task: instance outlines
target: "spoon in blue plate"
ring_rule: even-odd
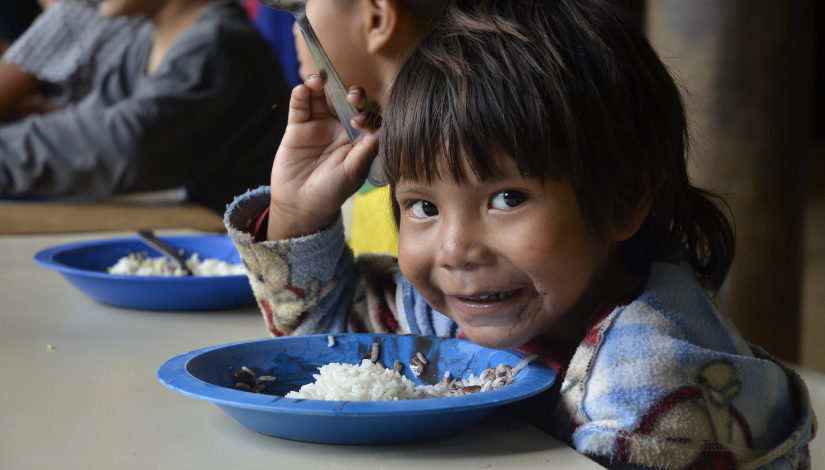
[[[189,270],[183,257],[172,247],[161,240],[150,230],[138,230],[137,233],[138,238],[144,243],[157,251],[171,262],[177,268],[181,269],[185,275],[192,275],[191,271]]]
[[[326,80],[325,88],[338,116],[348,135],[350,142],[354,144],[362,132],[351,125],[352,118],[358,113],[357,109],[346,100],[346,91],[341,80],[320,43],[307,17],[305,9],[308,0],[258,0],[259,3],[271,9],[289,12],[294,16],[299,27],[320,75]],[[382,187],[387,185],[383,172],[383,165],[377,156],[371,165],[368,177],[369,183],[376,187]]]

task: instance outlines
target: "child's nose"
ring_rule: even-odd
[[[456,270],[477,269],[489,263],[491,256],[491,251],[484,240],[484,229],[476,224],[463,218],[443,225],[437,262],[439,267]]]

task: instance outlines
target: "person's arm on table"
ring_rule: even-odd
[[[22,101],[27,97],[33,94],[42,86],[42,82],[35,77],[16,65],[0,59],[0,122],[7,122],[13,120]]]

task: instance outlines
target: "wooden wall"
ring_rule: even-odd
[[[803,211],[805,202],[805,177],[813,132],[814,97],[815,2],[811,0],[778,1],[772,0],[647,0],[645,10],[645,22],[649,38],[685,89],[693,136],[690,170],[695,182],[726,197],[735,219],[737,232],[737,254],[729,277],[717,300],[747,339],[761,345],[778,356],[793,361],[799,359]]]

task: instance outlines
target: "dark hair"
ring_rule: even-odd
[[[401,3],[409,7],[417,14],[424,18],[427,18],[437,16],[445,4],[445,0],[400,0]]]
[[[432,20],[437,20],[445,9],[449,2],[444,0],[398,0],[399,4],[408,9],[407,11],[413,14],[420,20],[428,24]],[[342,0],[346,3],[352,2],[350,0]]]
[[[387,100],[380,151],[391,186],[401,179],[430,181],[439,176],[463,183],[466,171],[485,182],[502,175],[495,158],[501,151],[513,159],[524,176],[570,180],[592,234],[598,237],[629,222],[646,194],[653,195],[653,210],[634,236],[620,245],[622,259],[630,269],[646,269],[650,261],[687,258],[702,286],[717,291],[727,274],[734,254],[733,226],[715,203],[724,203],[719,197],[690,185],[686,168],[687,127],[680,91],[645,37],[610,0],[453,0],[439,24],[410,54],[398,74]],[[393,194],[396,222],[400,214]],[[440,176],[439,167],[448,173]]]

